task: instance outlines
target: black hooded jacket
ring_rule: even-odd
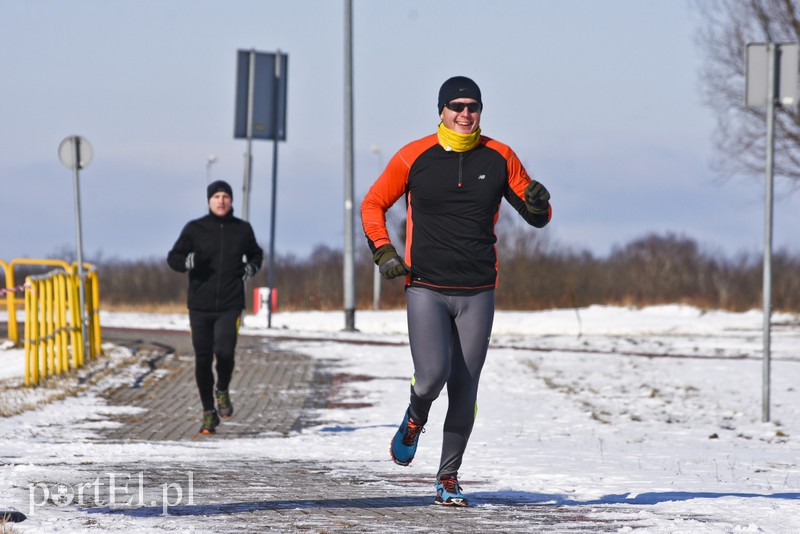
[[[257,243],[252,227],[249,223],[233,216],[232,209],[225,217],[218,217],[212,213],[187,223],[173,247],[167,255],[167,263],[175,271],[186,272],[186,259],[190,252],[194,252],[194,268],[189,271],[189,282],[187,305],[190,310],[213,311],[224,311],[245,308],[245,299],[243,278],[246,264],[251,264],[256,272],[260,268],[263,258],[263,252]]]

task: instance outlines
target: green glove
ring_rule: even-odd
[[[390,279],[407,274],[411,270],[397,253],[392,244],[386,244],[377,249],[373,256],[375,264],[378,265],[381,275],[386,279]]]
[[[535,214],[539,215],[548,213],[549,206],[550,194],[546,188],[539,182],[532,180],[526,187],[524,192],[525,200],[525,204],[528,211]]]

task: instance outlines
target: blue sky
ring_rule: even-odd
[[[240,48],[289,54],[287,141],[279,144],[275,252],[305,256],[319,243],[341,249],[344,235],[343,78],[343,2],[334,0],[253,1],[166,0],[1,0],[0,7],[0,211],[6,221],[0,239],[0,259],[39,257],[75,249],[72,173],[58,162],[57,147],[67,135],[80,134],[93,144],[94,160],[80,175],[85,259],[110,258],[134,259],[165,256],[185,222],[206,212],[207,157],[215,155],[211,178],[228,180],[234,188],[234,206],[240,213],[245,141],[233,138],[236,53]],[[378,1],[354,0],[355,191],[358,203],[392,153],[409,141],[433,132],[437,124],[436,97],[440,84],[451,75],[469,75],[482,87],[484,105],[482,133],[511,145],[528,168],[553,193],[554,219],[544,234],[556,244],[601,255],[646,234],[670,232],[692,238],[709,250],[730,256],[742,252],[761,253],[764,232],[763,175],[720,181],[710,169],[713,115],[701,102],[698,74],[704,54],[693,41],[699,18],[683,0]],[[269,239],[272,141],[255,141],[251,220],[262,245]],[[800,250],[794,237],[800,227],[800,199],[777,177],[774,247]],[[357,221],[357,246],[365,246]]]

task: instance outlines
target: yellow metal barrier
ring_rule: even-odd
[[[13,260],[8,264],[0,260],[0,265],[4,266],[7,292],[6,295],[6,304],[8,312],[8,333],[9,339],[18,345],[19,343],[19,335],[16,313],[17,303],[21,300],[13,294],[18,289],[15,284],[14,269],[17,265],[35,265],[60,267],[67,272],[71,271],[70,265],[67,261],[52,259],[40,259],[18,258]]]
[[[60,268],[46,274],[26,277],[24,288],[25,323],[24,342],[26,362],[25,385],[37,385],[42,377],[61,373],[83,366],[87,360],[100,355],[102,342],[99,315],[99,284],[94,266],[84,263],[85,312],[87,320],[85,341],[81,322],[80,295],[80,282],[77,263],[70,264],[61,260],[17,259],[7,264],[0,259],[0,265],[5,269],[6,281],[6,303],[8,310],[8,338],[19,345],[16,315],[17,298],[13,294],[14,284],[13,267],[20,264],[56,266]]]
[[[4,272],[4,277],[6,284],[6,288],[4,292],[7,311],[9,316],[8,323],[8,328],[9,338],[13,340],[17,344],[18,338],[14,303],[15,304],[13,277],[13,269],[4,261],[0,259],[0,267],[2,267]]]

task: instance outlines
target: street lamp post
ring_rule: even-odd
[[[217,157],[214,155],[209,155],[207,160],[206,169],[207,184],[211,184],[211,168],[213,164],[217,162]]]
[[[344,57],[344,186],[344,238],[343,277],[345,324],[344,331],[356,331],[355,322],[356,296],[355,291],[354,232],[354,173],[353,150],[353,43],[352,20],[352,0],[345,0]]]
[[[381,280],[381,276],[378,265],[374,265],[373,288],[373,309],[376,310],[380,309]],[[369,150],[377,156],[378,170],[379,175],[382,171],[382,156],[380,146],[374,143]]]

